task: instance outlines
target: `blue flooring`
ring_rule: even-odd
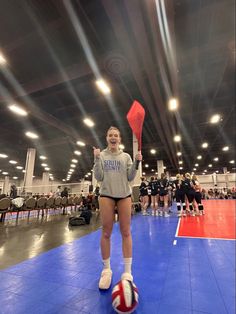
[[[235,314],[235,241],[181,238],[175,238],[175,234],[178,220],[175,216],[169,218],[135,215],[132,220],[133,250],[133,271],[134,281],[139,290],[139,305],[135,313],[142,314]],[[100,256],[99,241],[101,229],[79,239],[56,248],[0,272],[0,314],[15,314],[45,314],[49,313],[68,314],[107,314],[114,313],[111,303],[111,289],[105,293],[98,290],[98,280],[102,268]],[[112,286],[118,282],[123,271],[121,248],[121,240],[118,224],[115,223],[112,238],[112,246],[111,263],[114,275]],[[175,239],[177,240],[177,245],[172,245]]]

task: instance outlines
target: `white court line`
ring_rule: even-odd
[[[178,236],[178,235],[175,237],[184,238],[191,238],[195,239],[193,238],[199,239],[214,240],[225,240],[236,241],[236,239],[226,238],[215,238],[201,237],[187,236]]]
[[[179,228],[180,226],[181,218],[179,218],[178,221],[177,227],[175,235],[176,238],[178,235]]]
[[[176,245],[177,244],[177,240],[174,240],[173,243],[173,245]]]

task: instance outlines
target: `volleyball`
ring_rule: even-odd
[[[138,290],[134,283],[128,280],[120,280],[114,287],[112,291],[112,305],[115,311],[120,314],[124,313],[128,314],[133,312],[136,308],[138,304]]]

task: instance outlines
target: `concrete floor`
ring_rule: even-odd
[[[78,226],[72,227],[68,226],[69,216],[60,214],[54,215],[49,215],[43,218],[30,217],[29,221],[26,219],[19,219],[17,226],[16,221],[13,219],[5,221],[4,225],[0,222],[0,270],[21,262],[25,260],[38,255],[51,249],[79,238],[96,230],[100,227],[100,219],[98,213],[93,213],[90,225]]]

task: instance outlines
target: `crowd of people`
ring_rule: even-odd
[[[207,191],[204,189],[202,189],[202,198],[205,199],[236,199],[236,191],[235,187],[231,187],[233,188],[211,188]]]
[[[142,210],[143,215],[149,215],[147,210],[150,206],[152,211],[151,213],[153,216],[157,215],[167,217],[169,217],[171,212],[170,208],[173,200],[176,200],[178,216],[186,216],[188,213],[192,216],[205,214],[203,205],[201,201],[202,199],[202,190],[200,184],[196,175],[190,175],[190,173],[186,173],[183,175],[177,174],[174,180],[168,179],[165,173],[161,173],[161,178],[154,177],[152,176],[148,182],[145,177],[141,177],[141,183],[139,188],[140,194],[140,199]]]

